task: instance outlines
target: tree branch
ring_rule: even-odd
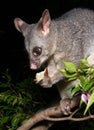
[[[80,118],[82,117],[78,118],[74,118],[74,117],[70,115],[71,116],[59,118],[46,117],[46,120],[53,121],[64,121],[68,120],[73,121],[82,121],[87,120],[93,118],[94,120],[94,115],[90,115],[85,117]],[[76,110],[75,114],[77,112]],[[77,108],[77,110],[78,110],[78,109]],[[74,115],[74,114],[73,113],[73,115]]]
[[[62,113],[60,105],[58,105],[53,107],[52,107],[42,111],[38,113],[37,113],[24,124],[17,129],[18,130],[28,130],[36,124],[41,121],[45,120],[49,120],[52,121],[48,118],[51,116],[59,116],[60,114],[60,116],[64,114]],[[79,99],[78,101],[75,97],[74,100],[71,101],[70,107],[71,109],[79,104]]]

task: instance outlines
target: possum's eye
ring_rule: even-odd
[[[40,47],[34,47],[33,50],[33,55],[37,57],[37,56],[41,55],[42,51],[42,48]]]

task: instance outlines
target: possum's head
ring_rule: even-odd
[[[29,55],[30,61],[30,68],[32,69],[36,69],[40,68],[40,67],[44,62],[48,60],[50,56],[54,54],[56,48],[56,44],[54,43],[55,39],[55,36],[53,32],[54,32],[52,28],[54,28],[54,27],[51,21],[50,15],[48,10],[47,9],[43,12],[42,16],[38,22],[39,23],[32,24],[28,24],[19,18],[15,18],[14,23],[17,30],[23,34],[25,42],[25,46],[27,51]]]

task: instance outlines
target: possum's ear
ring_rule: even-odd
[[[16,28],[18,31],[23,33],[23,32],[26,28],[28,25],[28,24],[21,19],[19,18],[15,18],[14,20],[14,24]]]
[[[45,35],[49,33],[50,23],[51,25],[51,19],[50,14],[48,9],[45,9],[43,13],[41,18],[40,19],[38,23],[39,27],[42,31],[43,34]]]

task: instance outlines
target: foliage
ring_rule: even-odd
[[[33,79],[31,75],[25,76],[28,77],[23,79],[20,81],[18,83],[16,78],[16,82],[14,81],[13,76],[12,77],[8,70],[6,72],[2,74],[2,77],[0,77],[0,119],[0,130],[16,130],[18,127],[19,126],[31,117],[38,110],[42,108],[46,104],[45,99],[44,99],[39,87],[36,87],[36,86],[33,81]],[[72,96],[75,96],[80,93],[81,95],[81,104],[84,103],[86,104],[86,107],[84,111],[84,115],[89,110],[94,103],[94,80],[93,82],[94,76],[94,66],[89,66],[87,61],[86,59],[82,59],[80,64],[77,68],[73,63],[69,62],[63,62],[63,63],[65,67],[66,68],[58,70],[65,76],[68,81],[72,81],[76,80],[78,81],[76,85],[74,86],[72,86]],[[47,92],[46,98],[48,94],[49,95]],[[48,97],[49,99],[49,96]]]
[[[11,76],[7,70],[2,76],[0,84],[0,130],[14,130],[23,122],[32,116],[32,114],[33,114],[42,107],[45,102],[41,97],[41,94],[37,86],[36,88],[33,81],[34,80],[30,77],[26,78],[20,82],[14,83],[13,82]],[[37,90],[37,95],[36,93]]]
[[[59,71],[64,75],[62,76],[65,76],[68,81],[72,81],[76,80],[77,81],[76,85],[71,87],[72,89],[72,96],[75,96],[79,94],[80,92],[81,96],[81,104],[84,103],[86,104],[86,107],[84,111],[84,116],[90,108],[94,103],[94,66],[90,66],[87,61],[87,59],[81,59],[80,65],[78,67],[74,66],[76,65],[70,62],[66,62],[64,61],[63,63],[65,67],[64,69],[60,69]]]

